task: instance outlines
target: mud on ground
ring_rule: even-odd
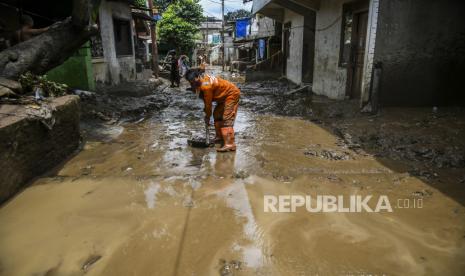
[[[162,109],[169,105],[169,98],[165,90],[168,85],[161,80],[152,80],[151,82],[139,81],[128,82],[113,86],[100,86],[96,93],[85,94],[81,95],[82,104],[81,105],[81,112],[83,120],[92,120],[94,119],[106,122],[116,122],[120,120],[128,120],[140,118]]]
[[[383,108],[377,115],[361,113],[358,104],[358,100],[346,100],[342,101],[332,100],[312,94],[310,90],[289,94],[292,89],[287,82],[269,81],[240,84],[241,89],[244,96],[241,105],[260,113],[299,117],[320,125],[332,132],[339,137],[341,146],[361,154],[370,154],[376,157],[398,161],[407,167],[412,174],[426,178],[437,178],[436,170],[447,169],[465,169],[465,112],[465,108],[458,107],[426,108]],[[318,155],[331,159],[343,159],[348,158],[337,154],[308,152],[307,154]]]
[[[463,130],[463,118],[456,113],[434,119],[425,126],[416,126],[416,120],[432,116],[428,110],[385,110],[377,117],[358,114],[354,106],[346,102],[336,102],[317,97],[286,96],[287,84],[257,83],[241,85],[243,94],[235,127],[238,149],[236,153],[218,154],[214,148],[200,149],[187,147],[187,139],[193,135],[203,135],[203,104],[195,95],[182,89],[166,89],[169,106],[134,121],[121,120],[101,136],[86,140],[83,150],[49,175],[40,178],[28,189],[0,208],[0,266],[4,275],[234,275],[465,275],[465,189],[461,178],[465,173],[464,167],[444,166],[440,168],[433,162],[428,161],[426,151],[419,151],[418,161],[412,161],[401,155],[408,151],[392,149],[406,133],[412,137],[423,138],[417,143],[408,143],[406,148],[415,148],[418,143],[428,148],[436,141],[452,136],[437,147],[462,146],[458,140]],[[357,195],[388,196],[395,205],[398,198],[414,202],[423,201],[423,208],[396,209],[391,213],[309,213],[303,208],[291,213],[264,213],[264,195]],[[409,173],[411,167],[429,165],[441,182]],[[365,130],[381,138],[365,140]],[[377,145],[385,140],[392,141],[384,148]],[[269,95],[260,94],[259,88],[266,88]],[[302,106],[310,98],[312,104]]]

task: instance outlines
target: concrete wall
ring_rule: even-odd
[[[286,78],[293,82],[297,84],[302,84],[302,60],[303,46],[304,24],[304,16],[298,14],[286,9],[284,13],[284,23],[291,22],[290,39],[289,37],[290,43],[289,42],[290,50],[289,58],[286,61]]]
[[[225,35],[224,38],[224,45],[225,53],[224,51],[225,59],[225,60],[228,65],[231,61],[233,57],[234,47],[234,38],[231,36]]]
[[[382,62],[383,66],[380,87],[380,103],[385,106],[396,105],[435,105],[464,103],[465,96],[463,80],[465,64],[465,0],[390,0],[380,2],[375,54],[375,62]]]
[[[210,59],[210,64],[216,65],[220,65],[222,57],[221,56],[220,45],[218,45],[211,48],[211,51],[209,59]]]
[[[95,85],[94,76],[92,68],[91,57],[89,46],[89,43],[86,43],[77,52],[62,64],[48,72],[47,73],[48,79],[53,81],[67,84],[70,88],[76,88],[84,90],[93,91],[95,90]]]
[[[110,78],[109,73],[109,69],[105,61],[105,59],[101,58],[93,58],[92,61],[92,66],[94,74],[94,78],[96,83],[107,83]]]
[[[220,22],[201,22],[200,28],[200,32],[202,36],[202,41],[204,42],[208,42],[208,35],[216,34],[220,34],[220,32],[222,28],[222,23]]]
[[[99,19],[101,36],[104,53],[104,61],[107,67],[104,74],[100,68],[96,68],[94,67],[96,75],[96,81],[106,80],[103,82],[115,85],[122,81],[134,80],[136,76],[135,63],[135,52],[130,56],[117,56],[115,46],[114,32],[113,17],[132,21],[131,10],[127,3],[119,2],[110,2],[106,0],[103,0],[99,8]],[[134,50],[134,41],[132,41],[133,48]]]
[[[281,72],[276,70],[274,71],[269,71],[271,70],[265,71],[260,71],[246,70],[245,75],[245,81],[247,82],[260,81],[274,79],[278,79],[280,76],[281,78]]]
[[[257,14],[251,19],[250,36],[252,38],[264,38],[274,36],[276,33],[275,27],[275,23],[273,19],[259,14]]]
[[[374,65],[374,58],[376,46],[376,37],[378,30],[379,6],[380,0],[370,0],[369,5],[368,27],[367,34],[365,50],[363,74],[362,84],[361,91],[361,106],[363,106],[370,100],[371,96],[372,80]],[[375,83],[379,83],[376,79]]]
[[[0,115],[0,168],[1,172],[0,183],[0,204],[11,197],[25,186],[29,180],[44,173],[56,166],[70,155],[78,148],[80,139],[79,124],[79,97],[70,95],[53,99],[49,105],[56,110],[51,114],[55,121],[50,129],[36,117],[30,117],[26,116],[27,112],[25,107],[21,105],[1,105],[0,108],[1,113],[12,113],[18,116],[6,116]]]
[[[123,81],[129,81],[137,79],[136,78],[136,77],[135,56],[122,56],[117,58],[120,68],[120,80]]]
[[[317,12],[316,19],[315,48],[315,56],[313,80],[313,92],[319,95],[324,95],[330,98],[337,99],[344,99],[346,92],[347,72],[346,68],[339,67],[339,59],[341,39],[341,32],[342,24],[341,19],[343,3],[350,1],[327,0],[321,1],[320,8]]]
[[[252,11],[253,15],[254,14],[258,12],[271,2],[271,0],[253,0]]]

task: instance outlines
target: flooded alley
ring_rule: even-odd
[[[440,175],[447,192],[425,179],[408,172],[404,165],[392,159],[380,158],[363,149],[355,150],[342,143],[340,137],[320,122],[303,117],[279,115],[275,112],[257,112],[261,96],[255,97],[257,90],[245,87],[235,127],[237,152],[217,153],[214,148],[198,149],[187,146],[187,138],[203,135],[203,103],[190,92],[176,88],[164,90],[171,102],[166,109],[134,121],[85,128],[86,141],[80,151],[54,171],[35,180],[31,185],[0,208],[0,275],[275,275],[465,275],[465,208],[464,185],[455,178],[463,175],[463,169]],[[264,212],[264,197],[273,195],[332,196],[387,196],[392,204],[393,212],[360,213],[328,212],[311,213],[302,207],[293,212]],[[398,204],[405,201],[410,202],[410,208]],[[279,103],[266,102],[266,107]],[[420,201],[422,206],[412,206]]]
[[[465,64],[465,0],[432,1],[412,0],[95,0],[0,0],[0,276],[405,276],[465,276],[465,97],[463,79]]]

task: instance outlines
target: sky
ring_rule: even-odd
[[[214,16],[221,19],[221,0],[201,0],[199,3],[201,4],[204,10],[204,15],[207,16]],[[248,2],[247,4],[243,4],[243,0],[225,0],[225,14],[230,11],[234,11],[240,9],[245,9],[250,11],[252,6],[252,1]]]

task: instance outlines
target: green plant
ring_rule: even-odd
[[[163,13],[172,2],[176,2],[173,0],[152,0],[153,2],[153,6],[158,9],[159,14],[160,13]],[[134,2],[134,6],[139,7],[147,7],[146,0],[135,0]]]
[[[228,12],[225,16],[225,20],[228,21],[235,20],[241,18],[248,18],[252,16],[252,14],[251,12],[244,9],[241,9],[237,10]]]
[[[47,80],[46,75],[40,76],[35,75],[30,72],[28,72],[20,76],[19,81],[25,91],[33,91],[35,87],[40,87],[43,91],[45,95],[44,96],[50,97],[54,97],[61,96],[67,94],[68,88],[66,84],[57,83],[52,81]]]
[[[180,52],[187,53],[194,47],[200,23],[203,19],[203,9],[198,0],[179,0],[170,4],[165,11],[161,20],[158,25],[160,41],[173,45],[176,45],[176,47]]]

